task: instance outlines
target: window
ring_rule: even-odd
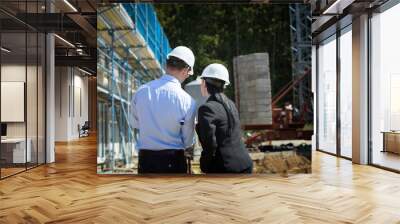
[[[332,36],[331,38],[319,45],[318,52],[318,122],[318,148],[321,150],[332,153],[336,153],[336,134],[337,130],[336,115],[336,75],[336,36]]]
[[[345,157],[352,158],[352,37],[351,26],[350,26],[343,30],[339,40],[340,42],[340,154]]]
[[[372,163],[378,165],[393,169],[400,170],[400,158],[399,154],[393,153],[385,146],[394,143],[394,148],[400,149],[400,133],[390,139],[384,139],[384,132],[400,131],[400,105],[399,101],[400,91],[400,64],[398,59],[400,50],[400,30],[398,23],[400,20],[400,4],[399,4],[379,14],[375,14],[371,19],[371,80],[371,108],[370,115],[371,123],[372,157]]]

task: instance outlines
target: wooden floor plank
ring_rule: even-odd
[[[313,173],[296,175],[285,177],[268,175],[242,176],[181,177],[173,176],[153,177],[96,175],[96,138],[90,137],[65,144],[56,144],[56,163],[40,167],[0,181],[0,223],[173,223],[386,223],[400,223],[400,175],[368,166],[355,165],[348,161],[318,152],[313,153]]]

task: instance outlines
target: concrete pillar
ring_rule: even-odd
[[[70,126],[70,122],[71,112],[70,103],[72,99],[71,94],[71,85],[72,81],[71,72],[71,67],[56,67],[55,70],[56,75],[55,80],[55,129],[55,141],[69,141]]]
[[[365,14],[353,19],[352,30],[352,71],[353,75],[352,82],[352,93],[353,97],[352,102],[352,145],[353,149],[352,154],[352,159],[354,163],[361,164],[368,164],[368,15]]]
[[[54,143],[55,127],[55,45],[54,34],[50,33],[46,35],[46,95],[46,163],[51,163],[55,162],[55,147]],[[54,12],[54,6],[50,1],[46,1],[46,12]]]
[[[47,64],[46,71],[46,85],[47,87],[46,92],[47,96],[46,101],[46,116],[47,114],[46,121],[46,163],[50,163],[55,162],[55,147],[54,143],[55,127],[55,69],[54,71],[55,65],[55,55],[54,50],[55,52],[54,34],[47,34],[46,39],[46,60]]]

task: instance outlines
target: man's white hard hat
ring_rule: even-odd
[[[224,65],[216,63],[214,63],[209,65],[203,70],[203,71],[200,77],[200,78],[204,79],[205,78],[212,78],[224,81],[226,86],[230,84],[229,77],[229,73],[227,69]]]
[[[193,75],[194,64],[195,62],[195,57],[192,51],[187,47],[183,46],[179,46],[175,48],[167,55],[167,59],[169,59],[171,55],[172,56],[178,58],[185,62],[190,68],[189,75]]]

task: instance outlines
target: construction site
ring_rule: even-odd
[[[293,4],[289,5],[275,5],[267,7],[283,7],[289,17],[285,28],[290,36],[290,43],[287,47],[291,57],[287,66],[291,72],[285,75],[289,81],[279,85],[273,84],[280,78],[276,71],[276,53],[261,48],[248,53],[237,50],[239,45],[246,45],[236,38],[236,53],[226,63],[231,71],[232,89],[226,90],[233,92],[230,96],[235,102],[239,112],[244,141],[254,164],[253,173],[273,173],[286,174],[311,172],[311,141],[313,133],[313,98],[311,90],[311,18],[309,4]],[[165,8],[146,3],[116,3],[112,4],[100,4],[97,13],[97,41],[98,45],[97,84],[98,129],[97,134],[97,173],[102,174],[137,174],[138,151],[135,140],[136,132],[130,124],[131,111],[130,102],[138,87],[147,82],[161,77],[165,72],[166,58],[172,47],[178,45],[175,34],[169,35],[164,26],[165,22],[163,18],[168,17],[168,13],[164,13],[160,19],[157,14]],[[197,107],[207,100],[200,95],[200,79],[193,78],[181,86],[196,100]],[[190,174],[200,174],[199,160],[202,149],[197,140],[194,151],[194,157],[188,160]],[[203,67],[195,64],[195,78]],[[206,59],[211,61],[218,56],[214,55]],[[204,61],[205,56],[197,61]],[[197,58],[195,47],[194,52]]]
[[[212,223],[232,224],[265,223],[347,223],[400,224],[400,99],[400,60],[400,0],[90,0],[0,0],[0,113],[1,133],[0,156],[0,223]],[[171,55],[181,46],[190,54]],[[181,150],[190,148],[196,138],[195,150]],[[213,72],[204,72],[211,67]]]

